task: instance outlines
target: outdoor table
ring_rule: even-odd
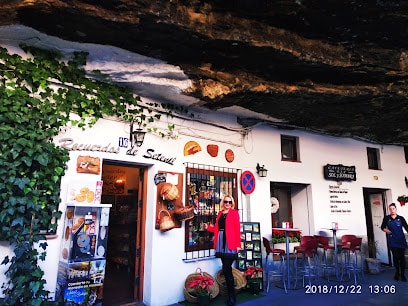
[[[290,256],[289,237],[289,232],[300,232],[301,230],[297,228],[272,228],[272,230],[278,230],[285,231],[286,251],[286,255],[287,261],[286,259],[287,269],[287,288],[288,290],[293,289],[299,289],[294,287],[296,286],[292,286],[291,282],[290,263]]]
[[[340,279],[339,278],[338,269],[338,257],[337,259],[338,253],[337,254],[338,250],[336,233],[339,230],[346,230],[348,229],[334,228],[322,228],[326,230],[331,230],[333,235],[334,254],[333,256],[334,262],[334,267],[336,276],[336,280]]]

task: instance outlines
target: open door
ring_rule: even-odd
[[[386,238],[386,234],[382,231],[380,227],[383,219],[385,215],[385,190],[372,189],[368,189],[364,188],[364,196],[366,217],[367,231],[369,254],[370,257],[379,259],[383,264],[389,264],[389,255]]]
[[[144,257],[141,255],[144,254],[144,247],[145,243],[144,239],[145,219],[146,219],[145,214],[146,212],[144,203],[146,203],[146,193],[143,191],[147,189],[145,183],[148,180],[144,178],[146,174],[147,176],[147,171],[141,167],[139,174],[139,183],[137,203],[138,208],[137,212],[136,223],[136,242],[135,240],[136,248],[135,256],[134,287],[134,298],[138,300],[143,300],[143,293]]]
[[[108,160],[104,160],[102,170],[103,189],[102,198],[104,203],[111,203],[112,207],[109,219],[109,228],[107,254],[107,266],[105,278],[103,303],[107,305],[119,305],[137,301],[143,300],[143,280],[145,221],[146,220],[144,203],[146,203],[146,191],[147,189],[145,177],[147,174],[146,168],[134,163]]]

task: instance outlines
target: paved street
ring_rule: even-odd
[[[346,306],[370,306],[379,305],[383,306],[400,305],[408,305],[408,282],[394,281],[394,269],[384,265],[380,274],[375,275],[365,274],[365,281],[359,281],[356,287],[352,281],[334,282],[329,282],[321,280],[316,286],[313,285],[309,288],[303,288],[295,290],[291,290],[286,294],[284,290],[273,285],[268,293],[263,292],[266,296],[249,302],[239,304],[243,306],[261,305],[292,306],[325,305],[338,306],[342,305]],[[317,293],[307,292],[307,290],[316,292]],[[327,292],[331,290],[331,294]]]

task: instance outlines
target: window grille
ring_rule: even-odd
[[[186,169],[186,180],[185,205],[194,205],[194,218],[185,221],[185,261],[192,261],[212,258],[215,254],[213,247],[213,234],[203,229],[203,223],[215,224],[217,214],[220,209],[220,201],[225,194],[229,194],[235,199],[235,209],[239,210],[242,222],[242,210],[241,199],[238,199],[238,178],[242,171],[238,169],[191,163],[185,163]]]

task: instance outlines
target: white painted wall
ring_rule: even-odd
[[[303,184],[293,190],[293,208],[294,226],[301,228],[304,234],[331,233],[322,229],[330,226],[332,221],[338,221],[340,227],[348,229],[339,234],[353,233],[362,236],[366,235],[362,189],[365,187],[390,189],[388,202],[395,201],[397,196],[407,192],[404,180],[408,167],[405,161],[402,147],[392,146],[381,146],[350,139],[337,138],[298,131],[284,131],[265,126],[255,127],[248,135],[243,137],[237,132],[226,131],[212,125],[176,119],[171,122],[176,124],[176,131],[188,131],[200,137],[194,138],[179,134],[178,139],[165,139],[148,133],[146,139],[137,156],[127,156],[125,148],[121,148],[119,154],[72,151],[66,174],[63,180],[61,197],[63,201],[60,208],[64,212],[67,188],[70,181],[78,179],[95,178],[91,175],[77,175],[75,168],[76,156],[89,154],[103,158],[133,162],[149,166],[148,175],[146,235],[144,302],[148,305],[166,305],[183,300],[183,285],[186,276],[199,268],[215,276],[221,265],[218,259],[187,263],[183,262],[184,255],[184,227],[163,233],[154,229],[155,219],[156,187],[153,182],[154,174],[160,171],[171,171],[184,173],[184,161],[235,168],[256,172],[255,167],[257,162],[264,164],[268,170],[268,176],[264,178],[257,177],[255,191],[249,196],[251,220],[247,220],[247,202],[244,197],[244,221],[261,221],[261,235],[270,237],[271,230],[270,209],[270,181]],[[348,189],[352,208],[352,214],[336,216],[330,214],[328,186],[336,183],[323,180],[323,166],[328,163],[335,164],[356,165],[357,182],[343,182],[341,186]],[[96,126],[88,130],[68,129],[53,140],[58,144],[62,138],[73,138],[77,142],[100,144],[117,146],[119,137],[128,137],[128,128],[127,124],[110,120],[101,120]],[[47,261],[42,265],[46,271],[47,289],[54,293],[56,280],[60,240],[54,239],[49,241]],[[280,157],[280,134],[287,134],[299,137],[301,162],[281,162]],[[367,165],[366,146],[381,148],[382,171],[369,170]],[[142,157],[148,147],[169,157],[177,157],[174,166]],[[202,151],[194,155],[183,156],[183,145],[190,140],[195,140],[202,146]],[[217,142],[220,147],[218,158],[212,158],[206,152],[206,144],[215,143],[217,138],[225,142]],[[231,163],[226,162],[222,152],[229,148],[233,149],[236,159]],[[0,254],[11,254],[8,245],[0,243]],[[6,266],[0,266],[0,282],[5,281],[4,274]],[[403,215],[408,215],[407,207],[399,207],[398,212]],[[225,117],[221,122],[233,124],[231,118]],[[58,236],[62,237],[62,226],[58,226]]]

